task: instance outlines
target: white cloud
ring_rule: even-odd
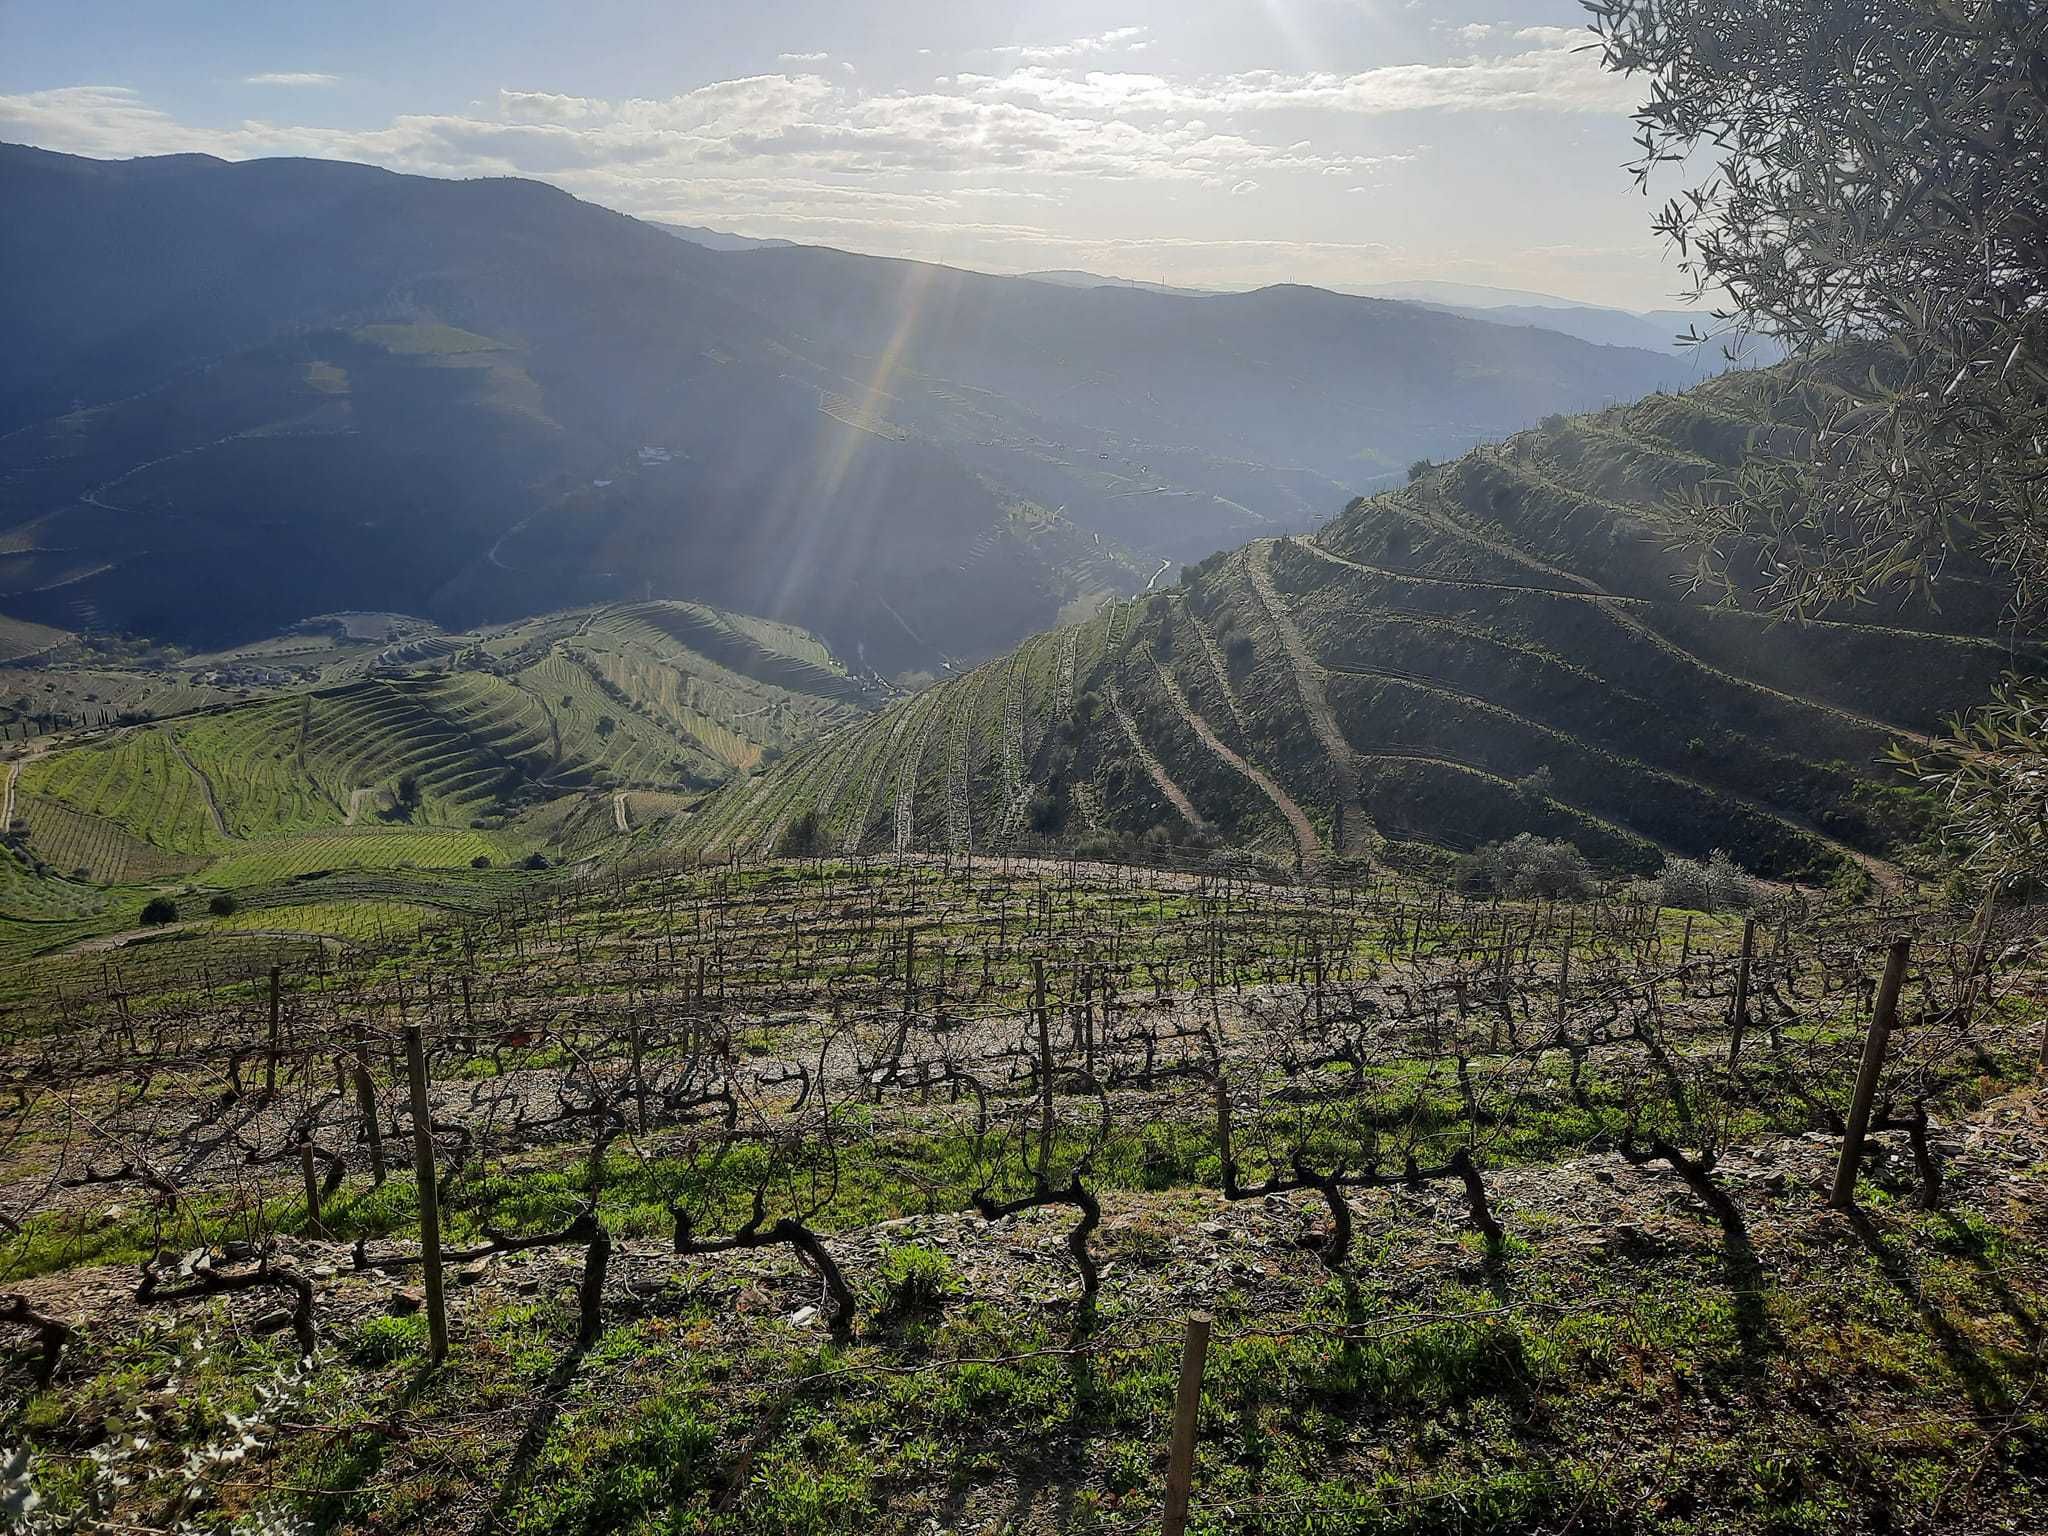
[[[1053,63],[1116,51],[1139,52],[1150,46],[1147,27],[1125,26],[1061,43],[1036,45],[1008,45],[982,50],[993,55],[1018,58],[1028,63]]]
[[[1286,110],[1320,110],[1365,116],[1423,110],[1510,111],[1534,109],[1584,113],[1626,113],[1637,104],[1638,87],[1603,68],[1584,31],[1565,28],[1529,28],[1516,36],[1533,46],[1512,55],[1386,66],[1349,75],[1258,70],[1201,79],[1173,79],[1160,75],[1095,71],[1079,74],[1034,66],[1019,68],[1002,77],[962,75],[959,83],[980,95],[1030,100],[1065,110],[1122,114],[1232,114]]]
[[[807,71],[728,79],[665,98],[603,99],[535,89],[501,88],[493,111],[396,117],[379,129],[310,128],[253,119],[225,128],[200,128],[178,122],[125,87],[85,85],[0,97],[0,136],[100,155],[201,151],[232,158],[268,154],[326,154],[438,174],[603,174],[609,195],[637,208],[635,190],[667,177],[766,174],[813,178],[972,177],[979,186],[1053,177],[1193,184],[1222,191],[1293,174],[1363,180],[1413,158],[1409,153],[1357,154],[1332,147],[1343,135],[1302,136],[1302,114],[1374,115],[1430,109],[1501,111],[1524,106],[1578,112],[1626,110],[1634,93],[1601,72],[1595,59],[1554,45],[1549,33],[1577,40],[1567,29],[1538,29],[1542,46],[1499,58],[1384,67],[1351,75],[1254,71],[1202,79],[1110,70],[1067,71],[1026,63],[1003,75],[965,74],[939,78],[929,89],[883,93]],[[1094,46],[1124,46],[1143,39],[1141,28],[1120,28],[1082,41]],[[1285,140],[1258,131],[1262,116],[1293,113]]]
[[[250,85],[292,87],[324,87],[339,83],[341,76],[320,72],[269,72],[243,76],[243,83]]]
[[[1409,275],[1372,242],[1198,240],[1243,226],[1238,198],[1253,197],[1301,235],[1375,229],[1380,213],[1346,192],[1415,188],[1403,169],[1429,150],[1387,115],[1425,111],[1626,113],[1635,93],[1600,73],[1595,55],[1575,52],[1585,33],[1533,28],[1492,55],[1342,73],[1260,70],[1199,77],[1135,68],[1140,30],[1123,27],[1066,45],[1074,64],[1012,50],[1003,63],[898,92],[865,87],[825,56],[785,55],[786,69],[660,97],[611,99],[517,86],[452,113],[401,115],[375,126],[318,128],[260,118],[204,127],[180,121],[128,88],[90,84],[0,96],[0,138],[102,157],[196,151],[231,159],[300,154],[364,161],[428,175],[540,175],[576,194],[627,212],[999,268],[1059,265],[1133,269],[1209,285],[1293,277],[1335,283]],[[1517,279],[1512,250],[1488,241],[1489,267],[1464,274],[1477,281]],[[1131,242],[1083,237],[1163,226],[1190,236]],[[1544,286],[1528,271],[1516,285]]]
[[[830,54],[826,52],[790,52],[782,53],[777,56],[777,62],[785,65],[822,63],[829,60]]]
[[[529,121],[571,123],[589,119],[605,111],[605,103],[587,98],[540,91],[518,91],[501,88],[498,94],[499,109],[502,116],[514,121]]]

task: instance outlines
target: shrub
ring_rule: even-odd
[[[543,853],[536,851],[527,856],[522,862],[522,868],[535,871],[547,869],[549,866],[549,862]]]
[[[957,1294],[957,1277],[953,1261],[944,1253],[920,1244],[891,1245],[882,1251],[877,1265],[878,1310],[884,1317],[898,1317],[939,1310]]]
[[[1623,889],[1624,900],[1631,905],[1653,908],[1664,906],[1661,880],[1646,878],[1631,879]]]
[[[1592,894],[1596,882],[1590,864],[1574,845],[1566,841],[1541,839],[1525,832],[1509,842],[1486,845],[1460,864],[1456,877],[1462,887],[1468,890],[1489,888],[1498,894],[1519,898],[1582,899]]]
[[[1680,858],[1668,859],[1658,881],[1663,906],[1707,912],[1750,910],[1756,903],[1758,893],[1754,881],[1725,851],[1715,850],[1706,863]]]
[[[209,913],[216,917],[229,917],[238,909],[238,902],[232,894],[223,892],[213,895],[209,900],[207,906]]]
[[[780,857],[806,857],[823,851],[825,841],[820,827],[816,809],[812,808],[795,817],[784,830],[777,844],[776,851]]]
[[[1540,766],[1532,772],[1516,781],[1514,788],[1517,798],[1526,805],[1539,805],[1554,793],[1554,777],[1548,766]]]
[[[1755,905],[1757,897],[1756,887],[1750,876],[1724,850],[1716,849],[1711,854],[1705,871],[1713,907],[1718,910],[1746,911]]]
[[[490,868],[492,861],[488,855],[478,855],[471,860],[471,868],[481,870]]]
[[[142,909],[139,920],[146,926],[160,926],[176,921],[179,916],[179,910],[175,901],[171,897],[159,896],[151,899]]]
[[[1713,897],[1706,867],[1695,860],[1672,858],[1667,860],[1660,878],[1661,906],[1700,911],[1712,911]]]
[[[1107,831],[1090,832],[1075,845],[1075,855],[1081,859],[1104,862],[1115,862],[1121,859],[1124,851],[1120,840]]]
[[[1064,800],[1049,787],[1041,786],[1033,791],[1027,805],[1027,820],[1033,832],[1042,836],[1056,835],[1064,827],[1066,820],[1066,806]]]
[[[1412,462],[1408,469],[1407,476],[1409,483],[1414,483],[1420,480],[1430,473],[1435,467],[1430,460],[1424,458]]]

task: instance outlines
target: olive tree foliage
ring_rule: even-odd
[[[1526,832],[1509,841],[1486,844],[1461,859],[1456,883],[1469,891],[1488,891],[1515,898],[1582,900],[1592,895],[1597,887],[1595,875],[1584,855],[1570,842],[1542,839]]]
[[[1944,834],[1959,863],[1996,890],[2016,879],[2048,879],[2048,691],[2039,680],[2010,679],[1995,691],[1991,703],[1955,723],[1948,738],[1925,750],[1894,747],[1893,756],[1941,798],[1944,806]]]
[[[1758,589],[1784,610],[1806,612],[1907,587],[1937,597],[1943,575],[1989,573],[2023,621],[2048,605],[2048,7],[2035,0],[1584,0],[1607,67],[1645,79],[1632,172],[1646,191],[1659,169],[1677,166],[1690,184],[1654,216],[1697,296],[1725,296],[1722,321],[1779,336],[1797,355],[1784,380],[1810,408],[1802,443],[1788,458],[1750,463],[1733,483],[1697,489],[1688,509],[1704,537],[1703,578]]]

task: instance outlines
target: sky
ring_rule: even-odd
[[[632,215],[1000,271],[1078,268],[1113,276],[1222,289],[1291,281],[1341,288],[1420,279],[1502,286],[1639,309],[1672,304],[1683,284],[1649,226],[1653,206],[1624,171],[1640,84],[1603,73],[1576,0],[743,0],[548,0],[274,0],[0,0],[0,139],[102,158],[180,152],[337,157],[438,176],[527,175]]]

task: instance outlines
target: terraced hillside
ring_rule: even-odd
[[[1093,836],[1192,847],[1246,843],[1303,865],[1399,839],[1459,849],[1526,830],[1567,839],[1614,868],[1652,868],[1666,852],[1699,857],[1720,846],[1763,875],[1820,880],[1859,864],[1882,880],[1915,819],[1881,760],[1889,742],[1935,729],[1944,715],[1975,701],[2014,657],[1991,621],[1994,604],[1964,584],[1943,613],[1859,613],[1795,626],[1684,594],[1670,496],[1759,454],[1794,450],[1812,401],[1785,397],[1773,375],[1747,375],[1526,431],[1350,509],[1311,538],[1260,541],[1187,569],[1178,588],[1122,604],[1080,626],[1038,636],[1005,657],[812,745],[759,781],[726,790],[682,832],[704,851],[914,848],[987,851],[1076,844]]]
[[[271,884],[367,870],[460,870],[543,855],[558,860],[614,848],[686,814],[705,792],[870,709],[868,690],[806,632],[690,604],[649,603],[564,613],[462,636],[410,630],[349,680],[63,741],[40,741],[3,768],[9,846],[0,876],[0,922],[51,923],[58,940],[132,915],[143,899],[107,901],[98,888],[231,891],[245,905]]]

